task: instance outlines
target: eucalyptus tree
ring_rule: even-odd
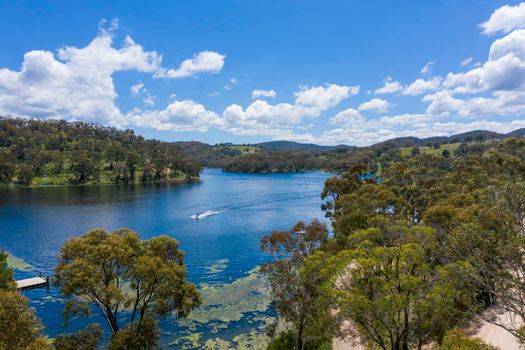
[[[7,254],[0,250],[0,350],[39,350],[50,349],[47,339],[41,336],[40,332],[42,327],[34,312],[30,307],[27,299],[16,291],[15,286],[15,281],[13,277],[13,270],[7,265]]]
[[[328,240],[328,231],[326,226],[315,220],[310,223],[299,222],[288,231],[275,231],[261,239],[261,249],[275,257],[272,261],[262,265],[261,272],[267,277],[273,302],[279,316],[287,325],[287,330],[291,336],[293,345],[296,349],[301,350],[305,348],[309,342],[319,340],[325,336],[318,326],[323,313],[328,311],[320,302],[320,292],[319,288],[321,284],[318,271],[320,267],[304,269],[304,265],[308,257],[321,247]]]
[[[434,251],[438,243],[433,229],[421,226],[411,226],[391,220],[380,227],[357,230],[350,238],[347,249],[341,250],[334,256],[328,253],[319,252],[309,258],[307,266],[311,266],[313,258],[324,262],[324,273],[328,275],[321,280],[325,283],[323,298],[330,303],[332,321],[338,336],[359,338],[363,344],[386,350],[396,350],[419,349],[434,341],[441,342],[447,330],[455,326],[467,317],[471,303],[476,294],[475,281],[471,278],[473,267],[467,262],[461,261],[445,264],[438,264]]]
[[[116,230],[110,233],[101,229],[96,229],[78,237],[68,240],[62,247],[55,270],[55,283],[60,289],[61,294],[66,297],[74,297],[69,300],[64,311],[64,315],[77,314],[89,315],[93,308],[104,318],[116,343],[123,344],[120,348],[134,348],[129,343],[140,339],[144,339],[139,348],[151,348],[157,343],[158,331],[155,320],[173,314],[179,317],[185,317],[194,308],[200,304],[200,297],[195,285],[186,280],[186,269],[184,265],[184,254],[179,248],[179,242],[167,236],[161,236],[142,241],[136,232],[126,229]],[[123,323],[124,318],[128,323]]]

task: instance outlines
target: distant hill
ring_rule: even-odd
[[[264,142],[251,145],[264,150],[268,150],[299,151],[328,151],[338,149],[350,149],[354,147],[346,145],[326,146],[309,143],[301,143],[290,141],[271,141],[267,142]]]
[[[513,131],[506,134],[505,135],[506,138],[510,137],[514,137],[525,136],[525,128],[521,128]]]
[[[227,143],[223,144],[211,145],[202,142],[194,141],[183,141],[174,143],[181,147],[187,155],[204,163],[205,165],[216,160],[221,160],[237,156],[246,153],[252,153],[257,150],[268,151],[288,151],[292,152],[309,151],[318,151],[351,150],[358,147],[346,145],[327,146],[310,143],[302,143],[291,141],[280,140],[278,141],[270,141],[247,145],[239,145]],[[369,146],[371,148],[402,148],[420,146],[431,146],[435,144],[463,143],[477,141],[498,140],[512,137],[525,136],[525,128],[521,128],[505,134],[484,130],[477,130],[449,136],[437,136],[425,138],[411,137],[401,137],[388,140]],[[247,152],[247,148],[250,148],[251,152]]]
[[[260,162],[278,158],[284,160],[277,152],[306,153],[311,152],[315,153],[322,152],[325,156],[329,153],[340,151],[346,152],[356,150],[391,149],[430,146],[480,141],[499,140],[511,137],[525,136],[525,128],[515,130],[506,134],[502,134],[485,130],[477,130],[449,136],[438,136],[425,138],[411,137],[401,137],[392,139],[366,147],[359,147],[344,145],[326,146],[310,143],[302,143],[284,140],[263,142],[254,144],[238,144],[226,143],[211,145],[197,141],[185,141],[175,142],[183,151],[186,156],[208,167],[223,167],[227,164],[232,169],[236,167],[235,162],[242,161],[247,164],[256,161]],[[260,153],[270,153],[266,158]],[[296,158],[304,155],[297,154]],[[241,159],[240,156],[248,156]]]
[[[409,137],[401,137],[392,139],[372,145],[371,148],[380,148],[384,147],[393,148],[399,148],[421,146],[430,146],[436,144],[441,144],[460,143],[478,141],[499,140],[514,137],[525,136],[525,128],[521,128],[505,134],[484,130],[476,130],[449,136],[438,136],[425,138]]]
[[[259,152],[277,152],[281,151],[292,152],[309,152],[343,150],[347,151],[355,147],[345,145],[329,146],[324,146],[315,144],[301,143],[289,141],[272,141],[248,145],[243,145],[227,143],[212,145],[197,141],[179,141],[173,143],[182,148],[183,152],[190,158],[198,161],[205,166],[212,167],[222,167],[224,161],[246,154],[251,154]]]

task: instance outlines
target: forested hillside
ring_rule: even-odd
[[[0,118],[0,184],[4,186],[15,185],[27,186],[34,185],[61,185],[65,184],[159,182],[194,179],[199,176],[201,165],[197,162],[188,158],[177,145],[156,140],[146,140],[141,136],[135,135],[132,130],[121,131],[115,128],[105,127],[82,122],[50,121],[16,118]]]
[[[97,183],[163,182],[198,178],[202,166],[221,168],[227,172],[254,173],[281,173],[320,170],[341,173],[356,164],[364,164],[376,173],[381,173],[384,163],[420,153],[438,155],[448,159],[467,153],[481,153],[487,148],[493,147],[502,140],[525,134],[525,129],[519,129],[507,134],[502,134],[486,131],[476,131],[445,137],[434,137],[423,139],[412,137],[397,138],[366,147],[335,146],[331,147],[283,141],[246,145],[239,145],[228,143],[209,145],[198,141],[164,142],[156,140],[147,140],[130,130],[121,130],[81,122],[45,121],[30,119],[0,117],[0,184],[27,186]]]
[[[366,147],[351,147],[337,146],[333,148],[321,148],[317,150],[309,144],[299,144],[298,150],[289,149],[294,146],[287,143],[272,143],[272,149],[259,149],[259,152],[252,152],[223,158],[216,164],[228,172],[258,173],[295,172],[310,170],[321,170],[333,172],[341,172],[354,164],[364,164],[375,172],[381,171],[382,163],[421,153],[438,155],[447,158],[453,158],[461,154],[474,152],[481,153],[487,148],[494,147],[498,142],[513,137],[525,135],[525,129],[519,129],[507,134],[502,134],[486,131],[476,131],[445,137],[433,137],[422,139],[414,137],[406,137],[393,139]]]
[[[229,160],[236,157],[261,151],[260,149],[254,146],[244,145],[235,145],[230,143],[226,143],[211,145],[197,141],[180,141],[174,143],[181,147],[185,155],[191,159],[195,160],[202,164],[203,166],[215,168],[222,168],[225,163]]]
[[[344,145],[328,146],[320,145],[309,143],[301,143],[289,141],[271,141],[267,142],[264,142],[251,145],[260,149],[269,150],[274,150],[297,151],[327,151],[339,149],[349,149],[354,147]]]

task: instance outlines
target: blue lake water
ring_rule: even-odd
[[[259,242],[262,236],[274,229],[282,230],[290,228],[297,220],[309,220],[322,217],[320,195],[324,181],[331,175],[319,172],[262,175],[225,173],[217,169],[204,169],[201,182],[191,184],[121,185],[16,189],[0,191],[0,248],[34,266],[32,271],[15,270],[16,278],[30,277],[40,272],[45,275],[51,275],[61,245],[69,238],[95,228],[113,229],[127,227],[140,233],[142,239],[165,233],[181,241],[181,248],[186,254],[185,260],[190,280],[205,289],[207,305],[193,315],[191,322],[168,319],[160,323],[162,331],[161,344],[178,348],[185,346],[200,348],[207,339],[220,339],[237,346],[244,339],[233,341],[237,335],[259,332],[264,328],[265,317],[273,313],[262,296],[264,289],[252,278],[253,270],[268,258],[259,250]],[[45,326],[45,333],[51,337],[66,331],[73,331],[91,322],[104,322],[101,318],[74,320],[67,328],[63,328],[63,320],[60,314],[64,304],[55,288],[24,291]],[[193,332],[199,332],[199,341],[173,343],[177,338],[186,337]],[[199,219],[191,218],[197,213],[202,213]]]

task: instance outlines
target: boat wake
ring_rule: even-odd
[[[225,211],[225,209],[221,209],[219,210],[209,210],[202,213],[199,213],[189,216],[193,219],[202,219],[211,216],[219,214]]]
[[[256,199],[249,201],[234,203],[226,207],[214,209],[209,210],[191,215],[190,217],[197,220],[207,218],[207,217],[220,214],[226,211],[234,211],[242,209],[257,207],[278,202],[310,198],[314,199],[318,197],[318,193],[316,191],[296,194],[294,195],[290,195],[285,198],[262,198]]]

